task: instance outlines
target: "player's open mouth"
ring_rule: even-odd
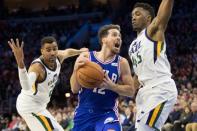
[[[55,61],[57,59],[55,57],[51,57],[50,60],[51,61]]]
[[[115,47],[118,48],[120,47],[120,44],[119,43],[115,43]]]

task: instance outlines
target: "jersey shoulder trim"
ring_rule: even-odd
[[[147,33],[147,29],[145,29],[145,35],[149,41],[150,39],[151,43],[152,41],[154,45],[153,44],[154,48],[154,63],[155,63],[157,59],[160,55],[162,50],[163,50],[164,44],[164,42],[162,41],[156,41],[150,38]]]
[[[145,34],[146,38],[152,42],[156,43],[158,41],[156,41],[149,37],[151,36],[148,36],[147,29],[146,27],[145,32]]]
[[[110,60],[106,62],[105,62],[101,60],[97,57],[96,51],[92,51],[94,52],[92,53],[94,58],[99,62],[102,64],[109,64],[114,62],[117,57],[117,55],[116,55]]]

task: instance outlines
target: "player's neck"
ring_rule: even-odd
[[[103,49],[101,51],[97,52],[97,56],[100,60],[105,61],[103,62],[109,61],[114,58],[115,55],[110,52],[111,51],[107,51]]]
[[[149,24],[148,24],[144,26],[143,27],[136,30],[137,34],[137,36],[145,29],[147,28]]]
[[[146,28],[143,28],[138,30],[137,31],[137,37],[142,31]]]

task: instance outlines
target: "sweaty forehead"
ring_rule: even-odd
[[[141,13],[150,13],[148,11],[141,7],[137,7],[132,10],[132,14],[130,15],[133,15],[138,12]]]
[[[107,31],[110,33],[119,33],[121,32],[117,29],[111,29]]]
[[[46,48],[52,48],[57,47],[57,43],[55,42],[51,43],[45,43],[43,47]]]

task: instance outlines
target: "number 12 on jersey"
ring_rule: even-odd
[[[100,94],[105,95],[105,90],[104,92],[105,88],[94,88],[93,92],[96,93]]]

